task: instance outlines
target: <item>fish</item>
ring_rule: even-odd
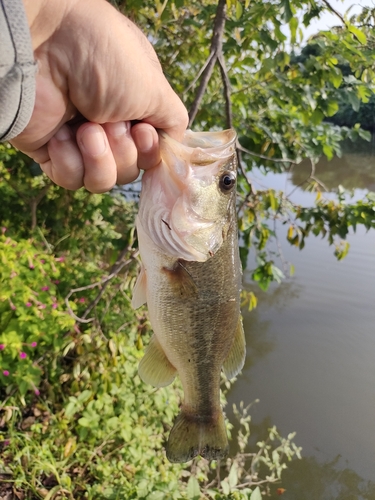
[[[141,262],[141,269],[133,291],[132,305],[135,309],[147,303],[153,334],[139,365],[138,374],[143,381],[156,387],[170,385],[178,373],[184,394],[181,410],[172,427],[166,446],[166,456],[171,463],[185,463],[199,455],[209,460],[218,460],[227,457],[229,448],[224,416],[220,402],[221,370],[230,379],[236,376],[244,365],[246,350],[240,307],[242,272],[239,254],[236,203],[237,162],[235,146],[236,134],[233,129],[214,132],[199,132],[187,131],[182,142],[176,141],[163,132],[158,132],[162,163],[144,173],[136,224]]]

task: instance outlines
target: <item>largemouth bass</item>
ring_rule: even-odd
[[[142,180],[142,190],[136,223],[142,266],[133,294],[132,306],[136,308],[147,302],[150,320],[154,333],[139,366],[139,375],[143,381],[157,387],[169,385],[178,373],[183,386],[184,400],[179,414],[170,433],[166,448],[167,458],[172,462],[186,462],[199,454],[209,460],[225,457],[228,451],[228,442],[220,400],[220,375],[223,368],[228,378],[234,377],[242,369],[245,358],[245,342],[240,311],[241,269],[238,247],[238,236],[235,205],[237,166],[235,147],[236,134],[232,129],[220,132],[206,133],[186,132],[183,143],[177,142],[160,132],[161,164],[145,173]]]

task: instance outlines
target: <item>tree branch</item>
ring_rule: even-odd
[[[302,187],[305,183],[309,182],[311,179],[315,181],[318,185],[319,184],[327,193],[329,190],[322,181],[319,180],[315,175],[315,171],[316,165],[314,161],[310,158],[309,158],[311,166],[311,170],[309,176],[304,180],[295,186],[289,194],[288,192],[287,198],[290,198],[298,188]]]
[[[337,11],[332,6],[329,2],[328,0],[322,0],[323,2],[331,12],[335,14],[342,22],[346,27],[346,23],[342,15]]]
[[[31,230],[35,229],[37,225],[37,208],[39,204],[45,195],[46,195],[52,184],[48,182],[40,191],[37,196],[31,199],[29,203],[29,204],[31,211],[32,222],[31,225]]]
[[[103,294],[110,281],[120,272],[123,267],[131,263],[133,259],[137,256],[139,250],[133,250],[129,258],[125,262],[120,262],[121,256],[125,255],[126,251],[130,251],[128,247],[123,250],[116,264],[113,266],[112,271],[108,276],[99,281],[92,284],[70,290],[68,294],[65,298],[65,303],[67,307],[69,313],[77,322],[84,323],[88,323],[92,322],[96,318],[90,318],[86,319],[86,317],[91,311],[99,301]],[[89,305],[84,313],[83,317],[79,317],[75,314],[71,308],[69,303],[69,299],[74,293],[91,289],[95,288],[100,286],[100,290],[97,296]]]
[[[210,79],[217,59],[222,50],[222,46],[224,30],[226,18],[226,0],[219,0],[219,1],[214,22],[213,35],[212,34],[210,53],[209,59],[203,72],[202,73],[200,83],[196,95],[189,112],[189,126],[190,128],[197,114],[200,104],[205,92]]]
[[[196,76],[186,89],[183,91],[183,95],[185,95],[190,89],[194,87],[194,86],[201,76],[203,72],[204,72],[208,65],[211,61],[212,57],[214,57],[214,53],[210,52],[210,54],[200,70]]]
[[[124,256],[130,251],[129,247],[125,247],[121,252],[115,263],[111,268],[109,276],[116,276],[120,272],[123,267],[131,262],[137,252],[138,251],[134,249],[129,259],[122,263]],[[100,290],[97,296],[89,305],[82,316],[84,320],[91,311],[97,304],[103,295],[105,290],[109,283],[108,279],[103,285]]]
[[[231,99],[231,89],[230,82],[227,71],[225,61],[223,54],[221,50],[217,58],[220,67],[220,71],[223,83],[223,89],[225,101],[226,117],[226,124],[227,128],[233,128],[233,117]]]
[[[286,158],[274,158],[259,154],[249,150],[245,148],[237,141],[237,143],[236,147],[241,151],[252,156],[255,156],[259,158],[278,163],[278,162],[285,163],[289,163],[296,164],[298,163],[294,160]]]

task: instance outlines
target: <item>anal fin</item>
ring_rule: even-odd
[[[234,340],[228,355],[223,365],[224,372],[228,379],[231,379],[237,375],[242,369],[244,365],[246,354],[246,345],[245,338],[241,316],[240,315],[238,322]]]
[[[153,335],[148,346],[146,348],[144,356],[140,362],[138,369],[139,375],[143,382],[147,383],[155,387],[163,387],[171,384],[175,377],[177,372],[166,356],[155,335]]]

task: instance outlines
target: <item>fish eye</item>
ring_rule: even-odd
[[[219,186],[222,192],[227,193],[229,193],[235,185],[236,183],[236,175],[232,172],[225,172],[220,178],[219,182]]]

